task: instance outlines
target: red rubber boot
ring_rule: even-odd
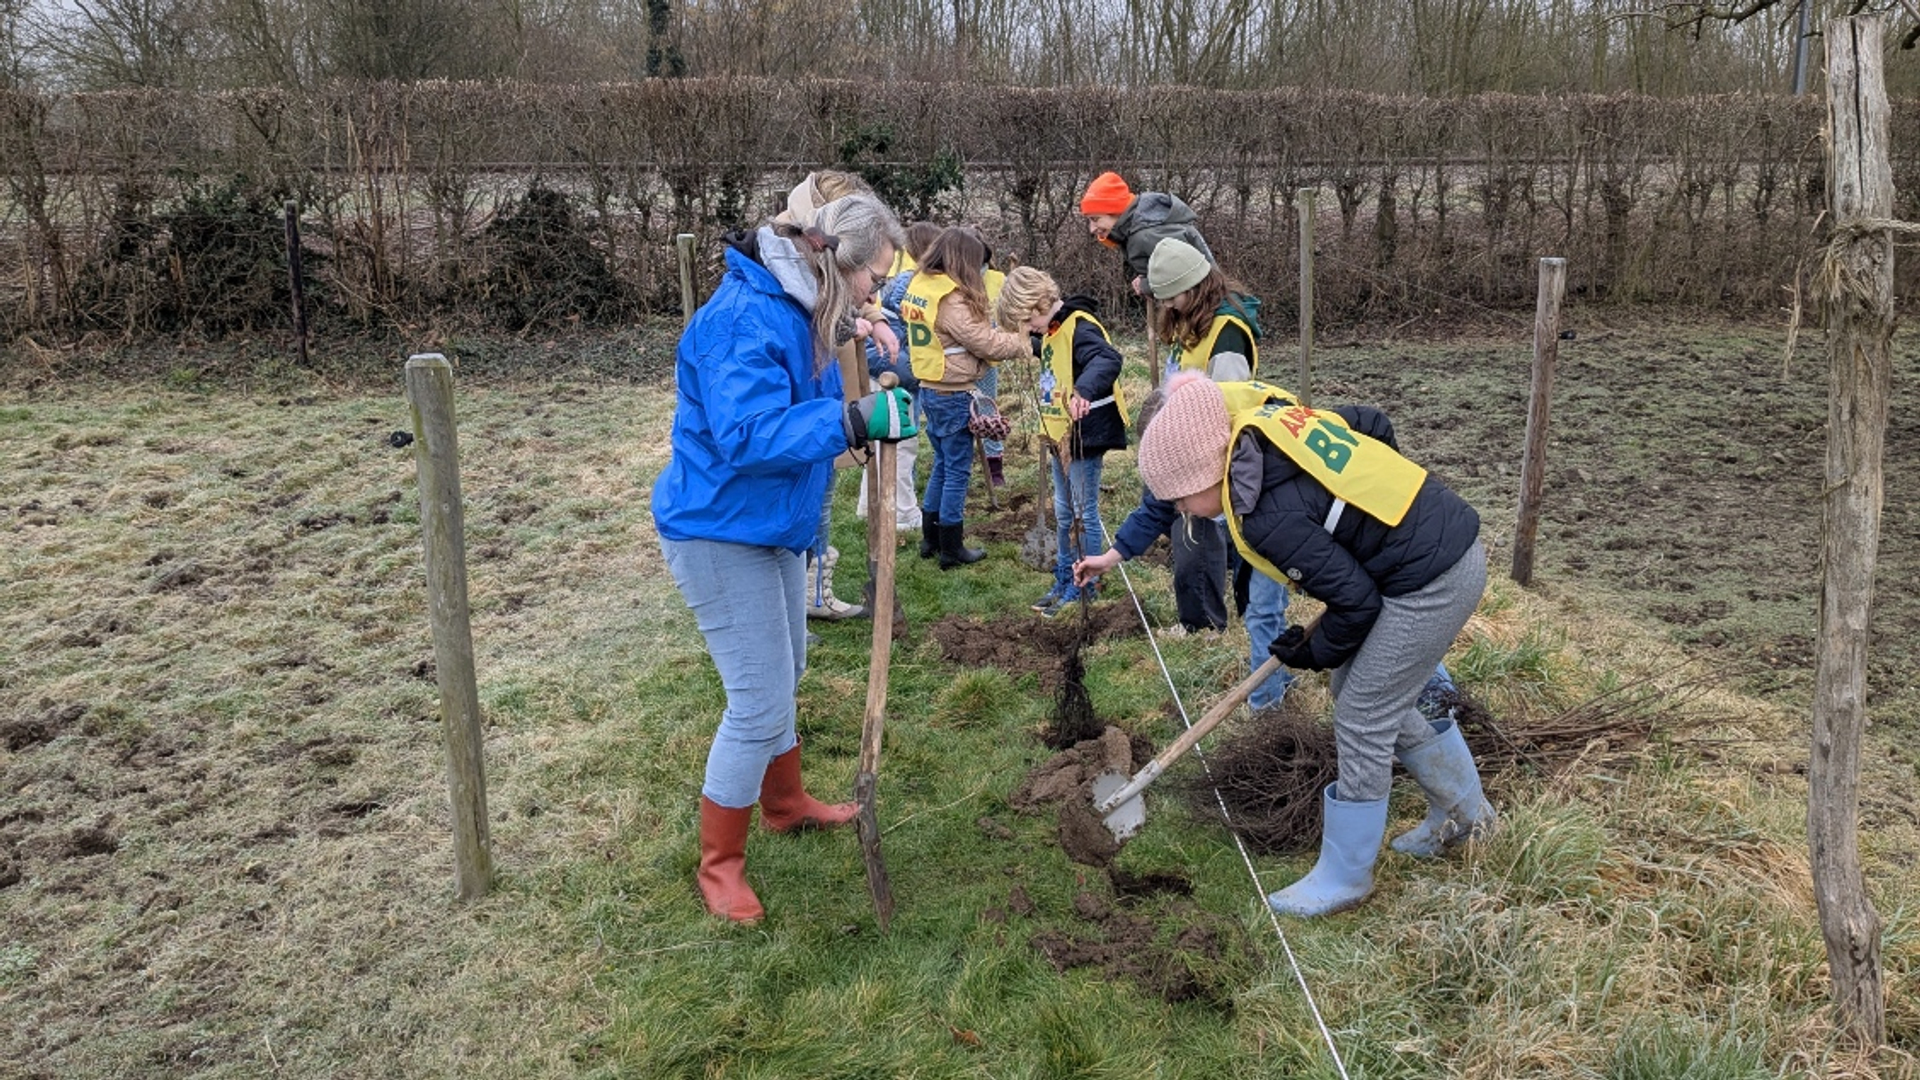
[[[739,923],[756,923],[764,917],[764,909],[744,876],[744,853],[753,807],[725,808],[702,795],[700,821],[701,858],[697,875],[698,887],[711,914]]]
[[[853,820],[858,810],[856,803],[824,804],[807,794],[801,781],[800,747],[797,742],[793,748],[772,760],[764,774],[760,800],[763,826],[773,832],[783,833],[806,829],[827,829],[843,825]]]

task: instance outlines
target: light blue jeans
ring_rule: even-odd
[[[806,661],[805,576],[803,555],[780,548],[704,540],[674,541],[661,538],[661,548],[668,568],[695,618],[725,689],[727,703],[709,752],[702,794],[725,808],[751,807],[759,798],[762,779],[771,760],[796,746],[796,691]]]
[[[1076,558],[1106,551],[1106,534],[1099,510],[1099,489],[1104,467],[1104,451],[1085,459],[1072,460],[1064,474],[1057,454],[1049,454],[1052,475],[1054,512],[1057,524],[1056,580],[1062,583],[1071,582],[1071,567]],[[1080,522],[1082,536],[1078,548],[1074,547],[1071,529],[1076,518]],[[1069,504],[1069,486],[1076,505]]]
[[[932,464],[921,505],[924,514],[938,514],[942,525],[958,525],[963,522],[965,501],[973,460],[973,437],[967,426],[970,416],[970,395],[966,392],[943,392],[924,387],[920,399],[925,407],[927,419],[926,429],[932,449]]]

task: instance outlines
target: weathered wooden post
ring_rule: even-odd
[[[450,363],[440,353],[412,355],[406,365],[406,387],[413,418],[422,530],[436,668],[447,757],[454,832],[457,895],[463,900],[477,899],[491,887],[492,871],[486,804],[482,732],[471,637],[464,545],[464,529]]]
[[[1314,300],[1314,231],[1317,214],[1317,188],[1302,188],[1297,190],[1299,233],[1299,252],[1300,362],[1298,385],[1294,388],[1301,404],[1311,405],[1312,354],[1314,334],[1313,310]]]
[[[1540,507],[1543,499],[1546,450],[1551,395],[1559,338],[1559,309],[1565,288],[1566,262],[1564,258],[1541,258],[1539,262],[1531,387],[1521,477],[1521,489],[1510,578],[1524,587],[1531,582]]]
[[[694,242],[695,238],[692,233],[679,233],[675,238],[683,311],[683,326],[691,321],[696,308],[692,270]]]
[[[1823,489],[1822,573],[1813,701],[1808,824],[1814,890],[1827,952],[1838,1023],[1867,1047],[1885,1040],[1885,1005],[1880,959],[1881,921],[1867,893],[1856,840],[1868,633],[1883,494],[1883,454],[1891,385],[1889,354],[1894,321],[1892,215],[1895,202],[1889,156],[1889,109],[1882,69],[1883,21],[1879,15],[1830,20],[1826,30],[1828,149],[1827,188],[1833,232],[1816,288],[1829,336],[1830,374],[1828,431]]]
[[[294,330],[297,362],[300,367],[309,367],[307,328],[304,307],[304,281],[297,204],[289,199],[284,203],[285,241],[287,246],[292,319]]]

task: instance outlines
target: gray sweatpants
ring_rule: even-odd
[[[1426,587],[1411,594],[1383,599],[1382,611],[1363,645],[1348,663],[1330,673],[1330,686],[1335,699],[1334,720],[1338,775],[1337,796],[1341,801],[1372,801],[1388,796],[1394,752],[1420,745],[1433,737],[1432,727],[1415,706],[1416,698],[1478,604],[1487,582],[1486,552],[1478,540],[1465,555]]]

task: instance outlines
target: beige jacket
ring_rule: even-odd
[[[1018,359],[1031,355],[1031,339],[1024,333],[1013,333],[994,328],[987,319],[976,316],[958,293],[951,293],[941,299],[934,321],[935,336],[945,352],[945,374],[939,382],[921,380],[923,388],[944,391],[970,390],[985,372],[988,364]]]

